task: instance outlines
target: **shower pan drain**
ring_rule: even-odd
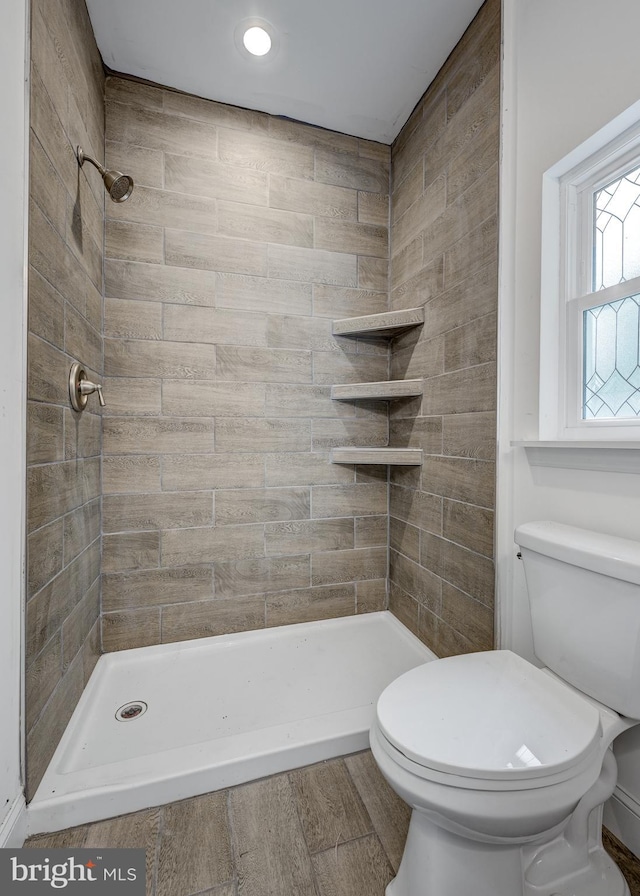
[[[122,721],[128,721],[138,718],[145,713],[148,707],[144,701],[134,701],[125,704],[118,709],[115,715],[117,720]]]

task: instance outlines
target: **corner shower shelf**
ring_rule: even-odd
[[[369,399],[390,400],[423,395],[423,379],[413,379],[411,380],[396,380],[376,382],[333,385],[331,389],[331,398],[337,400]]]
[[[423,449],[394,448],[390,447],[383,448],[353,447],[341,447],[332,449],[331,462],[336,463],[372,464],[391,465],[421,466],[423,461]]]
[[[422,325],[424,321],[424,308],[415,308],[405,310],[387,312],[338,320],[333,320],[333,336],[376,337],[392,337],[398,335],[405,330]]]
[[[424,325],[424,308],[414,308],[401,311],[393,311],[333,321],[333,336],[378,337],[392,338],[408,329]],[[332,450],[331,463],[341,463],[421,466],[423,462],[423,449],[384,447],[339,447]],[[332,385],[331,398],[337,400],[370,399],[377,400],[391,400],[422,395],[423,383],[421,379]]]

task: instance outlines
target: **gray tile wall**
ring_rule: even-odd
[[[381,609],[385,606],[387,555],[387,470],[330,465],[329,452],[334,445],[386,444],[389,433],[386,404],[330,401],[331,383],[387,379],[389,347],[332,337],[330,320],[388,309],[389,147],[114,77],[107,81],[106,163],[132,174],[137,185],[129,202],[106,206],[105,335],[103,646],[107,651]]]
[[[101,180],[96,169],[79,170],[74,151],[79,142],[91,156],[101,160],[104,149],[104,76],[83,0],[33,0],[31,14],[31,89],[28,362],[28,409],[27,420],[28,488],[27,513],[28,542],[26,664],[27,794],[32,797],[99,654],[100,546],[100,416],[94,400],[80,417],[70,409],[67,387],[70,364],[77,359],[96,377],[103,376],[102,290],[104,196]]]
[[[425,326],[393,342],[391,368],[394,379],[425,377],[424,398],[393,404],[389,432],[392,445],[423,447],[426,456],[422,470],[395,470],[390,479],[390,609],[440,656],[492,648],[494,610],[493,534],[496,420],[497,208],[498,204],[500,1],[487,0],[392,147],[391,308],[396,309],[425,305]]]

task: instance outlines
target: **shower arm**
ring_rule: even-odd
[[[102,176],[106,173],[106,169],[98,162],[94,159],[88,155],[84,153],[83,149],[79,145],[77,148],[77,157],[80,167],[82,167],[85,161],[89,162],[95,167],[96,167]]]

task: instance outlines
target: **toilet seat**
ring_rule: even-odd
[[[602,727],[600,713],[594,704],[557,680],[510,651],[504,650],[457,656],[431,662],[407,672],[386,688],[378,701],[376,725],[385,742],[420,776],[440,780],[449,776],[465,780],[468,787],[522,790],[554,784],[572,778],[593,761],[601,762]]]

